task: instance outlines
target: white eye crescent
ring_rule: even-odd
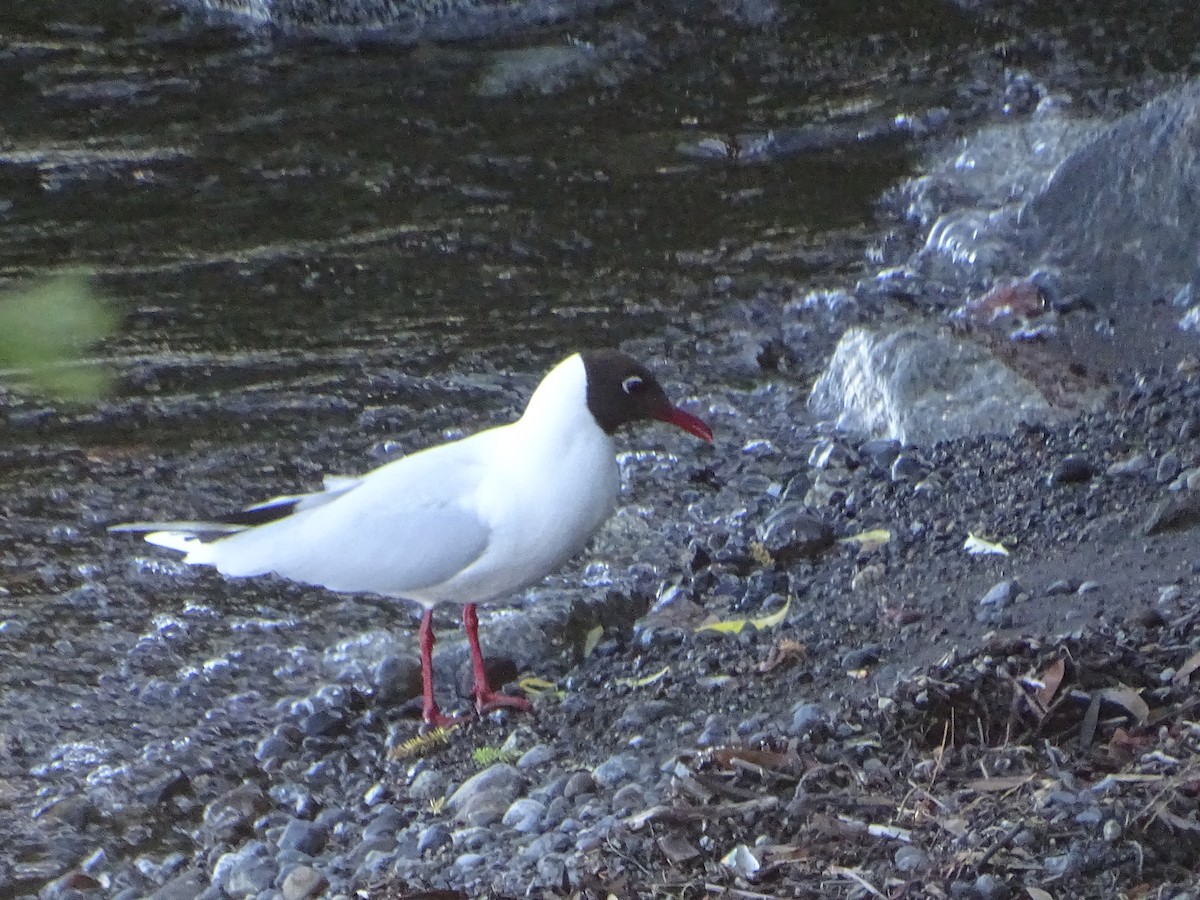
[[[643,384],[642,378],[635,376],[629,376],[623,380],[622,385],[623,389],[627,394],[631,394],[640,389]]]

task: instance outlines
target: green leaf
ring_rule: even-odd
[[[109,393],[112,375],[84,358],[90,347],[112,332],[118,320],[111,304],[93,288],[83,273],[71,273],[58,276],[0,296],[0,376],[27,390],[70,401],[94,400]]]

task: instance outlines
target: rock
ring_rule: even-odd
[[[991,606],[1001,609],[1011,604],[1017,592],[1015,582],[1007,579],[992,586],[978,602],[980,606]]]
[[[786,566],[799,559],[814,559],[835,544],[835,534],[833,528],[799,504],[789,503],[773,511],[757,530],[759,539],[777,564]]]
[[[265,844],[256,840],[251,840],[237,850],[221,854],[213,868],[213,882],[219,885],[224,892],[232,897],[244,897],[257,894],[270,888],[274,882],[278,871],[275,860],[271,857]]]
[[[563,789],[563,797],[568,800],[575,800],[582,796],[595,793],[596,784],[589,772],[576,772],[569,777]]]
[[[1106,470],[1107,474],[1113,476],[1129,476],[1142,474],[1148,470],[1150,465],[1149,458],[1143,453],[1138,453],[1113,463]]]
[[[1140,526],[1140,532],[1147,537],[1167,531],[1181,531],[1193,528],[1200,523],[1200,494],[1185,492],[1171,495],[1155,503],[1149,514]]]
[[[413,778],[408,792],[410,797],[420,800],[430,800],[443,796],[446,785],[446,777],[435,769],[424,769]]]
[[[909,873],[921,870],[927,867],[929,860],[928,854],[920,848],[910,845],[903,845],[894,853],[894,860],[897,870],[905,873]]]
[[[462,784],[450,797],[447,802],[448,808],[457,814],[478,796],[487,795],[503,803],[504,809],[527,787],[528,782],[524,775],[512,765],[505,763],[497,763],[478,773]],[[503,808],[496,818],[497,822],[503,813]]]
[[[284,879],[280,889],[284,900],[306,900],[323,892],[329,885],[328,879],[318,870],[309,866],[301,865],[291,870]]]
[[[825,710],[819,704],[806,701],[800,701],[792,708],[792,719],[789,729],[789,733],[799,738],[810,734],[813,730],[822,726],[826,720]]]
[[[533,833],[538,831],[543,817],[546,811],[546,806],[541,802],[528,798],[519,798],[513,802],[505,812],[502,819],[503,824],[523,833]]]
[[[380,808],[363,830],[363,840],[374,840],[378,838],[394,839],[395,835],[404,825],[407,818],[404,812],[398,807],[389,804]]]
[[[560,754],[556,749],[544,743],[539,743],[529,749],[517,760],[516,765],[518,769],[531,769],[538,768],[554,760]]]
[[[382,704],[397,705],[420,695],[422,688],[422,679],[419,660],[414,656],[406,654],[394,654],[383,657],[372,672],[372,682],[378,699]]]
[[[435,823],[422,830],[419,836],[417,846],[418,852],[422,855],[434,852],[452,843],[452,835],[450,829],[442,823]]]
[[[1048,422],[1054,417],[1050,405],[1036,387],[978,346],[923,326],[909,326],[889,333],[856,327],[845,332],[824,372],[815,383],[808,401],[813,415],[836,422],[837,427],[856,435],[897,440],[904,444],[931,445],[939,441],[982,434],[1010,434],[1018,424]]]
[[[1089,460],[1081,455],[1071,454],[1059,461],[1054,468],[1048,479],[1050,484],[1070,484],[1086,482],[1094,476],[1094,470]]]
[[[176,876],[165,883],[150,895],[151,900],[194,900],[202,894],[208,886],[207,882],[201,879],[199,874],[193,871],[187,871]]]
[[[613,788],[620,784],[633,778],[641,771],[642,765],[640,756],[634,753],[624,753],[611,757],[592,771],[592,776],[595,782],[606,788]]]
[[[476,793],[462,805],[455,814],[456,820],[468,825],[476,827],[486,827],[501,822],[503,817],[511,802],[510,798],[501,791],[483,791]]]
[[[303,820],[293,818],[287,824],[278,840],[278,845],[281,850],[296,850],[309,856],[315,856],[321,852],[327,842],[327,836],[325,832],[311,823]]]

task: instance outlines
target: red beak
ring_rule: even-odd
[[[666,407],[655,414],[655,418],[675,426],[709,443],[713,443],[713,434],[709,426],[701,419],[681,409],[674,407]]]

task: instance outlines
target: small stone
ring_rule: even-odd
[[[380,808],[363,830],[363,840],[372,840],[382,838],[393,839],[396,833],[403,825],[405,821],[405,815],[402,810],[395,806],[389,804]]]
[[[823,725],[825,721],[825,711],[819,704],[806,701],[801,701],[792,708],[792,721],[788,733],[798,737],[804,737]]]
[[[1123,830],[1120,822],[1115,819],[1109,819],[1104,822],[1103,829],[1103,836],[1104,840],[1111,843],[1120,839]]]
[[[640,785],[631,783],[625,785],[614,794],[612,801],[614,811],[621,815],[627,815],[647,805],[644,789]]]
[[[1007,895],[1005,883],[992,874],[981,874],[976,879],[972,887],[976,896],[984,900],[994,900]]]
[[[786,504],[770,514],[758,529],[758,537],[768,552],[777,564],[786,565],[801,559],[812,559],[834,546],[836,536],[833,528],[799,504]]]
[[[466,803],[461,805],[455,815],[456,820],[474,827],[486,827],[500,822],[511,802],[509,798],[499,791],[486,791],[474,794]]]
[[[546,806],[541,802],[528,798],[519,798],[512,803],[502,817],[502,823],[521,833],[533,833],[539,830],[540,824],[546,811]]]
[[[440,797],[444,794],[446,786],[446,778],[442,773],[432,769],[423,769],[414,778],[408,790],[409,796],[418,800],[430,800]]]
[[[589,772],[577,772],[570,776],[563,788],[563,797],[568,800],[573,800],[581,796],[594,793],[597,785]]]
[[[893,482],[916,482],[924,473],[924,468],[918,459],[908,454],[900,454],[892,463],[890,469],[890,477]]]
[[[296,850],[308,856],[315,856],[323,850],[328,836],[310,822],[293,818],[288,822],[278,841],[278,845],[281,850]]]
[[[1010,580],[1004,580],[992,586],[979,601],[980,606],[994,606],[998,608],[1005,608],[1011,603],[1016,593],[1015,583]]]
[[[1138,453],[1124,459],[1115,462],[1108,467],[1107,474],[1117,476],[1138,475],[1148,470],[1150,466],[1149,458],[1144,453]]]
[[[292,870],[285,878],[281,886],[281,892],[284,900],[306,900],[323,892],[329,885],[328,879],[319,871],[309,866],[301,865]]]
[[[528,783],[524,775],[512,765],[505,763],[497,763],[471,777],[458,788],[447,801],[448,808],[456,812],[461,810],[478,794],[488,794],[500,798],[504,808],[525,789]]]
[[[595,768],[592,773],[593,780],[604,787],[612,788],[636,776],[641,771],[641,760],[638,755],[631,753],[623,753],[610,758]]]
[[[1083,483],[1091,479],[1094,474],[1093,466],[1084,456],[1073,454],[1061,459],[1051,473],[1048,480],[1051,485]]]
[[[420,664],[415,657],[406,654],[385,656],[372,671],[372,680],[378,700],[383,704],[397,705],[420,695],[422,687]]]
[[[547,744],[539,743],[528,750],[517,760],[516,765],[518,769],[529,769],[538,768],[551,762],[559,755],[556,750]]]
[[[1164,484],[1173,480],[1180,474],[1182,468],[1179,457],[1173,452],[1166,452],[1159,460],[1156,470],[1156,479],[1159,484]]]
[[[464,853],[456,859],[454,865],[460,869],[467,870],[475,868],[481,865],[485,862],[485,857],[477,853]]]
[[[927,854],[922,849],[909,845],[903,845],[895,851],[894,859],[896,867],[900,872],[910,873],[923,869],[928,865],[929,859]]]
[[[421,855],[434,852],[452,843],[453,839],[450,829],[442,823],[435,823],[422,830],[418,838],[417,849]]]

